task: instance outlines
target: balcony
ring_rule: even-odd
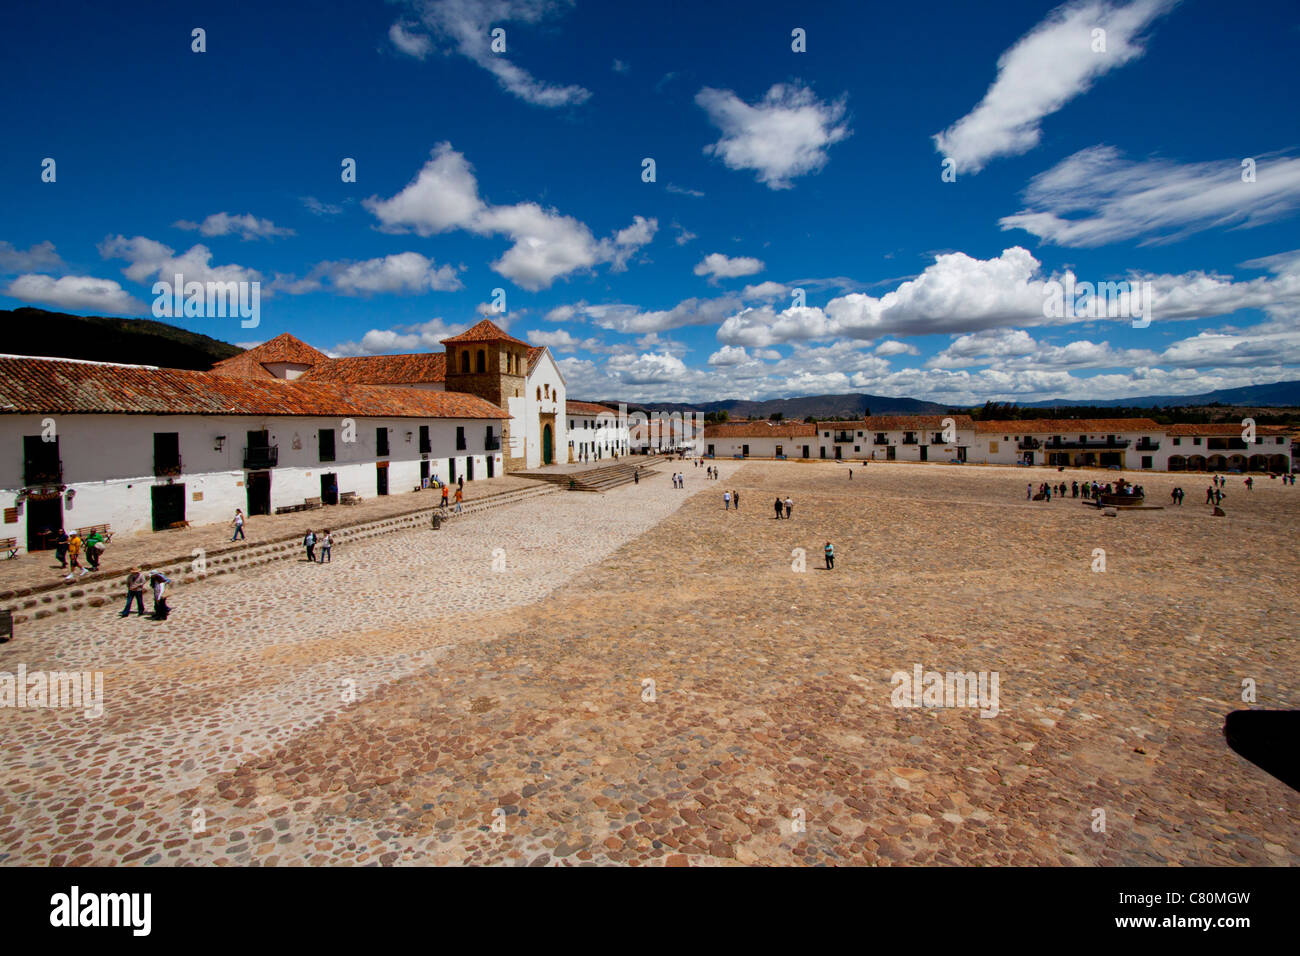
[[[500,449],[501,446],[500,437],[489,434],[486,438],[484,444],[484,449],[487,451],[495,451]]]
[[[880,446],[885,446],[889,444],[889,440],[884,434],[878,434],[873,440],[873,445]]]
[[[278,446],[274,445],[267,446],[245,446],[243,457],[243,467],[247,469],[256,470],[276,467],[278,463]]]
[[[1017,446],[1019,450],[1036,450],[1040,448],[1042,444],[1040,440],[1032,438],[1025,438],[1020,440]]]
[[[901,443],[904,445],[916,445],[920,443],[914,434],[909,433],[904,435]]]
[[[1160,446],[1160,442],[1154,442],[1148,439],[1144,438],[1138,441],[1134,446],[1135,450],[1140,451],[1157,451]]]
[[[833,442],[837,444],[851,443],[855,440],[853,432],[846,432],[842,431],[834,433]]]
[[[178,455],[173,457],[164,459],[155,458],[154,467],[154,475],[157,477],[176,477],[182,474],[182,458]]]
[[[24,484],[29,486],[38,485],[56,485],[62,483],[62,464],[60,459],[39,461],[25,461],[24,466]]]
[[[1086,450],[1127,449],[1133,441],[1129,439],[1121,439],[1110,438],[1106,439],[1086,440],[1069,440],[1053,439],[1043,444],[1043,448],[1050,450]]]
[[[939,445],[946,444],[941,433],[936,433],[931,436],[929,444],[934,445]]]

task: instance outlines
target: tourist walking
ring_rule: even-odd
[[[738,491],[732,490],[732,499],[733,505],[735,510],[739,511],[739,496]]]
[[[306,533],[303,540],[303,545],[305,549],[308,562],[315,563],[315,558],[314,551],[316,543],[316,536],[313,531],[309,529]]]
[[[99,571],[100,559],[105,540],[102,533],[94,530],[85,540],[84,549],[87,562],[91,570]]]
[[[782,502],[779,496],[774,500],[774,508],[777,520],[782,519]]]
[[[79,570],[83,576],[90,572],[81,566],[80,560],[83,544],[81,537],[74,532],[69,541],[68,549],[69,573],[64,579],[71,582]]]
[[[1212,486],[1207,488],[1206,497],[1206,503],[1213,503],[1213,500],[1215,492],[1215,488]]]
[[[787,496],[784,501],[785,515],[785,519],[790,519],[792,514],[793,502],[791,498]]]
[[[133,599],[138,607],[138,616],[144,616],[143,594],[146,584],[146,579],[139,567],[131,568],[126,580],[127,593],[125,607],[119,616],[123,618],[129,616]]]
[[[851,467],[848,470],[848,474],[849,480],[852,480],[853,475],[853,471]]]
[[[638,465],[634,473],[634,484],[639,484],[639,474],[640,468]]]
[[[244,516],[242,510],[237,508],[233,521],[234,531],[231,541],[242,539],[246,540],[244,530]]]
[[[441,507],[444,511],[448,505],[449,489],[449,485],[444,482],[441,486]]]
[[[464,477],[460,475],[457,479],[457,485],[458,491],[463,491]]]
[[[462,506],[464,497],[463,488],[458,487],[455,496],[455,506],[454,510],[455,514],[462,514]]]
[[[61,568],[67,569],[67,558],[69,547],[69,539],[66,530],[60,529],[55,542],[55,556],[59,563]]]
[[[158,620],[165,620],[171,611],[167,604],[165,594],[167,585],[172,581],[160,572],[153,572],[149,578],[152,585],[154,603],[153,610],[153,619]]]
[[[1079,485],[1077,481],[1073,481],[1071,484],[1071,488],[1072,498],[1079,498]]]
[[[332,548],[332,537],[329,529],[325,529],[321,542],[321,548],[320,563],[328,563],[332,560],[331,556]]]
[[[1031,501],[1033,494],[1032,483],[1027,483],[1026,499]]]
[[[833,569],[834,565],[834,549],[831,542],[827,541],[824,548],[825,560],[827,569]]]
[[[724,504],[724,510],[730,510],[731,499],[732,497],[730,491],[725,491],[723,496]]]

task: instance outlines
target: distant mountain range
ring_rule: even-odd
[[[1300,381],[1287,381],[1270,384],[1221,389],[1195,395],[1163,395],[1105,400],[1054,400],[1029,403],[1020,403],[1023,407],[1040,408],[1075,405],[1087,405],[1099,407],[1144,407],[1199,406],[1215,404],[1238,406],[1271,407],[1289,407],[1300,406]]]
[[[80,316],[27,307],[0,311],[0,321],[8,332],[0,353],[69,358],[205,371],[217,362],[241,353],[241,347],[154,320]],[[916,399],[849,393],[754,401],[737,399],[701,403],[627,402],[628,407],[661,412],[727,412],[730,418],[767,418],[779,413],[786,419],[801,420],[809,416],[823,419],[858,418],[866,414],[943,414],[953,406]],[[1046,409],[1071,406],[1148,408],[1177,406],[1182,407],[1213,405],[1260,407],[1300,407],[1300,380],[1224,389],[1193,395],[1160,395],[1113,399],[1069,400],[1061,399],[1015,404],[1025,408]],[[616,398],[599,402],[616,409],[621,401]]]
[[[216,362],[241,353],[243,349],[210,337],[152,320],[80,316],[27,307],[0,311],[0,323],[8,330],[0,350],[12,354],[75,359],[206,371]]]
[[[948,410],[948,406],[910,398],[896,398],[862,394],[833,394],[759,401],[737,399],[699,403],[627,402],[629,409],[669,413],[694,411],[704,413],[726,411],[730,418],[769,418],[774,414],[780,414],[789,420],[801,420],[810,415],[820,419],[844,418],[848,419],[859,418],[866,414],[941,414]],[[602,401],[598,403],[617,409],[620,399]]]

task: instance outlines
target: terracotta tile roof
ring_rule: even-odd
[[[566,400],[566,415],[579,415],[594,416],[609,415],[617,417],[617,411],[599,404],[570,400]]]
[[[951,418],[956,428],[970,430],[974,424],[970,416],[961,414],[954,415],[919,415],[869,416],[861,420],[853,421],[822,421],[817,423],[817,427],[822,430],[840,430],[844,431],[857,430],[877,432],[902,431],[943,430],[945,419]]]
[[[249,415],[264,416],[378,417],[505,419],[509,414],[482,399],[463,393],[413,389],[390,386],[245,379],[202,372],[24,358],[0,358],[0,414],[88,413]]]
[[[542,355],[545,351],[545,347],[531,347],[530,345],[527,358],[527,367],[526,374],[531,375]]]
[[[441,340],[443,344],[452,343],[485,342],[504,341],[525,346],[529,344],[507,334],[490,320],[485,319],[460,334]]]
[[[1169,436],[1241,437],[1243,429],[1239,422],[1224,422],[1222,423],[1194,424],[1176,424],[1163,427]],[[1256,429],[1256,436],[1283,436],[1291,434],[1293,430],[1286,426],[1278,426],[1258,425]]]
[[[242,378],[263,379],[273,379],[277,378],[264,366],[268,364],[285,363],[314,366],[331,361],[328,356],[288,333],[284,333],[264,343],[212,366],[211,373]]]
[[[995,421],[975,421],[975,430],[980,433],[1025,434],[1113,434],[1125,432],[1163,432],[1166,428],[1147,418],[1121,418],[1117,419],[1034,419]]]
[[[331,359],[303,374],[297,381],[306,382],[341,382],[355,384],[409,384],[444,383],[446,378],[446,354],[442,352],[348,357]]]
[[[813,423],[797,422],[742,421],[705,425],[704,438],[782,438],[815,437],[818,429]]]

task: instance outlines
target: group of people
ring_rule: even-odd
[[[1058,484],[1052,483],[1039,484],[1036,496],[1032,483],[1027,483],[1026,499],[1050,501],[1053,495],[1060,498],[1069,497],[1096,500],[1100,495],[1122,494],[1137,497],[1144,497],[1144,490],[1142,486],[1123,483],[1118,487],[1114,487],[1110,483],[1102,484],[1096,481],[1081,483],[1077,480],[1068,484],[1062,481]]]
[[[146,587],[151,588],[153,599],[153,609],[152,618],[156,620],[165,620],[170,612],[166,599],[166,588],[172,581],[161,572],[155,571],[146,575],[139,566],[131,568],[126,580],[127,595],[125,607],[119,616],[123,618],[129,617],[133,601],[137,608],[137,616],[145,616],[143,596]]]
[[[782,518],[782,513],[784,510],[784,519],[791,519],[793,507],[793,500],[788,496],[783,500],[778,496],[774,502],[774,507],[775,515],[778,520]]]
[[[454,502],[455,506],[454,510],[456,514],[460,514],[464,511],[462,507],[464,498],[463,487],[463,477],[457,479],[457,484],[454,496]],[[446,483],[441,483],[441,509],[445,510],[448,507],[450,486]]]
[[[307,561],[311,563],[330,563],[332,559],[332,537],[329,529],[325,529],[319,539],[313,530],[308,529],[302,542],[306,552]],[[314,550],[319,542],[321,552],[318,560]]]
[[[733,506],[738,512],[739,508],[739,496],[738,491],[726,491],[723,496],[724,504],[724,510],[728,510]]]
[[[676,472],[672,476],[673,487],[677,489],[684,489],[684,473]]]
[[[55,556],[62,568],[68,570],[65,580],[73,581],[80,571],[81,576],[100,569],[100,560],[107,543],[106,537],[100,531],[93,531],[84,539],[75,531],[70,537],[65,530],[60,530],[55,542]],[[86,566],[81,565],[81,560],[84,555],[86,562]]]
[[[710,465],[706,467],[706,474],[709,479],[714,480],[718,479],[720,477],[718,467]],[[697,461],[697,468],[701,463]]]

